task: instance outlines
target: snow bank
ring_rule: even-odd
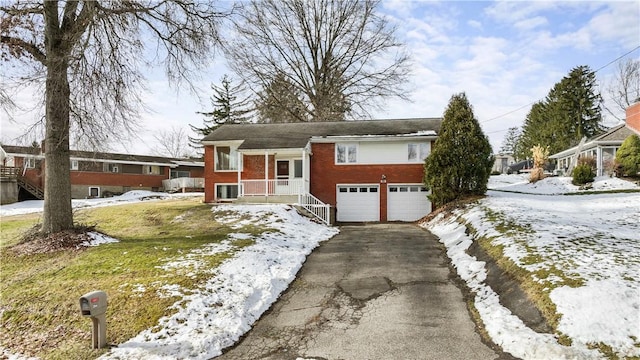
[[[598,352],[579,345],[567,347],[558,344],[554,335],[537,333],[529,328],[516,316],[499,303],[499,297],[484,281],[486,277],[485,263],[466,253],[473,240],[465,234],[466,227],[458,222],[459,213],[446,220],[440,215],[424,226],[438,236],[447,249],[447,253],[458,273],[468,286],[475,294],[474,305],[481,317],[485,327],[491,339],[506,352],[523,359],[597,359],[601,358]]]
[[[189,197],[201,197],[204,193],[183,193],[169,194],[165,193],[139,190],[134,190],[121,195],[107,198],[77,199],[72,199],[72,207],[77,208],[98,207],[152,200]],[[44,200],[29,200],[0,206],[0,216],[7,216],[34,213],[43,212]]]
[[[547,195],[594,191],[640,189],[640,186],[632,182],[617,178],[613,178],[608,176],[595,177],[592,189],[588,190],[580,190],[580,186],[572,185],[572,177],[548,177],[535,183],[529,183],[529,174],[515,174],[513,175],[501,175],[491,176],[489,181],[488,188],[494,190],[510,191],[533,194],[547,194]]]
[[[271,305],[294,278],[308,255],[319,243],[334,236],[339,230],[321,225],[301,216],[293,209],[284,205],[224,205],[212,207],[214,212],[220,214],[218,220],[234,224],[236,229],[248,224],[259,224],[274,228],[274,232],[267,232],[256,238],[244,233],[230,234],[226,245],[235,239],[253,239],[255,244],[242,249],[216,269],[211,279],[201,288],[190,292],[173,306],[180,311],[173,315],[159,320],[160,331],[145,330],[135,337],[113,349],[101,359],[174,359],[178,358],[207,359],[220,355],[223,349],[234,344]],[[229,250],[223,244],[216,251]]]

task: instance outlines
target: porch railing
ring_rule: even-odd
[[[260,196],[283,195],[297,195],[304,192],[304,184],[303,179],[270,179],[266,180],[262,179],[263,180],[241,180],[240,196]]]
[[[308,211],[327,225],[330,225],[331,223],[330,205],[324,203],[311,194],[307,193],[299,193],[298,196],[298,204],[302,207]]]
[[[178,191],[182,189],[204,189],[204,178],[179,177],[181,178],[167,179],[163,180],[162,182],[164,190],[169,192],[174,191]]]

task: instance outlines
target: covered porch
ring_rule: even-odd
[[[272,149],[260,151],[252,150],[238,150],[238,162],[242,164],[237,170],[238,190],[238,198],[249,197],[296,196],[309,192],[309,152],[306,147],[302,149]],[[257,163],[263,160],[263,164]],[[250,162],[252,164],[244,164]]]

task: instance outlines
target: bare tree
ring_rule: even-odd
[[[340,120],[349,115],[367,115],[372,107],[380,106],[380,98],[395,96],[406,98],[403,87],[409,73],[408,58],[403,45],[394,38],[395,30],[384,17],[375,12],[378,1],[366,0],[254,0],[245,6],[235,27],[236,37],[225,47],[233,69],[256,89],[269,89],[273,83],[283,78],[298,89],[302,95],[307,119],[311,121],[325,121]],[[282,110],[288,113],[298,114],[298,109]]]
[[[71,133],[83,134],[89,140],[99,143],[110,137],[117,137],[134,129],[141,102],[140,95],[144,87],[143,67],[163,64],[169,81],[176,83],[193,75],[193,70],[207,65],[213,50],[218,43],[217,24],[225,14],[218,12],[210,2],[195,2],[184,0],[100,1],[25,1],[0,2],[0,33],[1,59],[21,64],[34,84],[44,84],[46,168],[45,175],[45,199],[42,232],[47,233],[73,228],[71,202],[69,146]]]
[[[608,92],[616,106],[617,110],[621,110],[623,114],[628,107],[639,99],[640,99],[640,60],[634,59],[626,59],[628,60],[618,62],[614,78],[607,89]],[[612,111],[607,108],[611,114],[615,116]]]
[[[156,141],[156,144],[153,149],[155,153],[166,156],[176,158],[187,158],[193,155],[192,149],[189,145],[189,138],[186,132],[183,128],[176,127],[172,127],[168,130],[161,130],[156,132],[153,136]]]

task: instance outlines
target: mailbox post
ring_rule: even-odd
[[[105,348],[107,344],[106,337],[106,320],[107,296],[105,292],[101,291],[94,291],[84,295],[79,299],[81,312],[83,316],[91,318],[93,326],[92,339],[93,349]]]

